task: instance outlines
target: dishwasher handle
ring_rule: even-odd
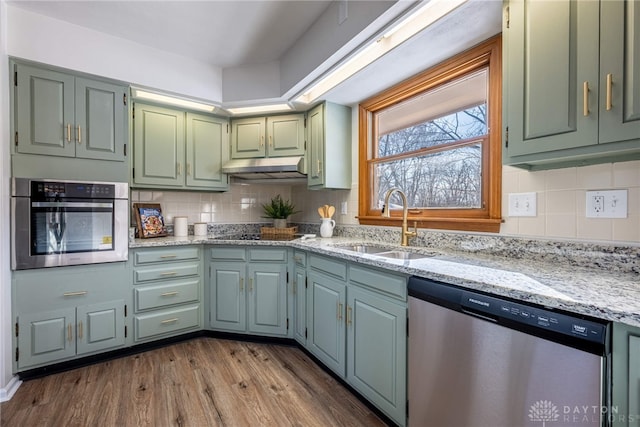
[[[485,320],[490,321],[494,323],[498,323],[498,318],[490,316],[485,314],[481,314],[477,312],[470,310],[464,307],[462,307],[460,312]]]

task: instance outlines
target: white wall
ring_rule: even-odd
[[[181,56],[165,52],[65,22],[7,5],[8,25],[7,51],[9,55],[136,84],[218,103],[222,101],[222,69]]]

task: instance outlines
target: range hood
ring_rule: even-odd
[[[293,157],[254,158],[250,159],[237,159],[231,160],[224,164],[221,171],[236,178],[247,180],[286,179],[293,179],[306,178],[306,166],[303,155]]]

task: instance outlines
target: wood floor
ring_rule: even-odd
[[[0,426],[66,426],[253,426],[385,426],[383,422],[339,383],[320,368],[296,347],[242,342],[210,338],[199,338],[166,347],[24,382],[11,400],[0,405]]]

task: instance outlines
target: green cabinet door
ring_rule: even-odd
[[[601,2],[601,14],[600,37],[601,48],[600,53],[600,120],[599,137],[601,143],[631,140],[640,138],[640,3],[636,1],[609,0]]]
[[[599,3],[595,1],[553,1],[513,0],[508,2],[509,14],[505,30],[506,76],[507,81],[505,114],[508,118],[508,156],[516,156],[597,144],[598,124],[598,81]]]
[[[307,305],[306,296],[306,268],[296,266],[294,270],[293,292],[294,296],[294,339],[306,347],[306,335],[306,303]]]
[[[76,157],[91,159],[121,161],[125,161],[125,145],[128,140],[126,122],[128,111],[125,100],[127,88],[118,85],[81,78],[76,78],[75,87],[75,133],[74,137],[76,149]]]
[[[298,156],[304,155],[305,149],[304,143],[305,139],[304,114],[293,114],[291,115],[286,115],[267,117],[266,122],[267,129],[268,147],[267,152],[269,157]]]
[[[612,359],[612,403],[613,427],[640,427],[640,329],[614,322],[613,330]]]
[[[311,270],[308,274],[307,305],[307,329],[308,333],[307,344],[307,349],[329,368],[344,378],[346,372],[345,332],[346,302],[346,287],[345,283]]]
[[[87,353],[100,351],[125,345],[124,308],[125,304],[124,300],[117,300],[77,307],[76,317],[77,317],[76,331],[77,341],[77,354]]]
[[[248,313],[248,332],[253,333],[275,335],[287,335],[287,299],[286,264],[261,264],[253,263],[248,265],[247,309]]]
[[[242,332],[246,331],[246,308],[245,285],[245,276],[246,264],[243,262],[216,262],[211,264],[210,291],[210,309],[211,315],[210,324],[212,328],[225,330]]]
[[[324,183],[324,146],[325,142],[324,133],[324,104],[320,104],[311,110],[308,115],[307,140],[308,140],[307,155],[307,161],[308,187],[317,186],[322,186]]]
[[[186,118],[186,187],[227,190],[229,185],[228,178],[221,170],[222,166],[228,159],[228,120],[199,114],[187,113]]]
[[[257,158],[266,156],[265,131],[265,121],[263,116],[258,118],[250,118],[236,119],[232,121],[231,144],[231,158],[235,159],[244,158]]]
[[[184,187],[184,176],[185,171],[184,158],[185,143],[184,122],[184,112],[166,108],[136,103],[134,107],[134,118],[133,122],[134,130],[134,184],[152,184],[170,187]]]
[[[20,332],[18,336],[18,348],[19,354],[18,367],[21,371],[26,367],[43,364],[74,357],[76,353],[76,344],[75,307],[44,312],[20,315],[18,321]]]
[[[400,425],[406,425],[406,359],[407,337],[406,333],[407,315],[406,306],[393,302],[389,299],[364,290],[351,284],[348,289],[347,312],[347,380],[352,386]]]
[[[17,63],[16,68],[17,76],[15,110],[16,129],[18,136],[17,152],[22,153],[72,157],[75,155],[74,90],[74,77],[66,74],[37,68]]]

